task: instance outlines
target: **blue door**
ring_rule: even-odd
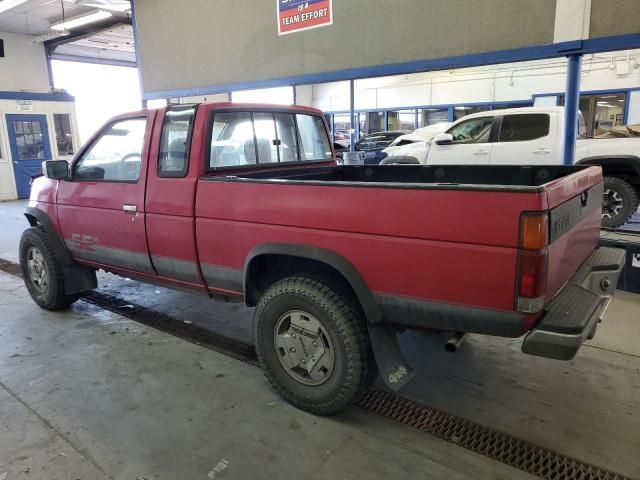
[[[28,198],[30,193],[30,181],[32,176],[42,172],[42,162],[51,159],[51,153],[46,119],[46,115],[8,114],[6,118],[17,190],[18,198]]]

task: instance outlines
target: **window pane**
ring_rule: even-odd
[[[302,160],[329,160],[333,158],[328,136],[321,118],[315,116],[300,114],[296,114],[299,134],[300,155]]]
[[[379,111],[377,112],[366,112],[360,113],[360,138],[361,138],[371,133],[380,132],[385,130],[384,121],[384,112]]]
[[[274,115],[276,123],[277,137],[279,141],[279,157],[281,162],[295,161],[299,160],[295,120],[294,116],[290,114],[277,113]]]
[[[436,109],[426,108],[418,111],[418,123],[419,127],[425,127],[434,124],[442,122],[448,122],[448,109]]]
[[[350,125],[349,114],[334,114],[334,134],[335,142],[346,148],[350,146]]]
[[[259,163],[276,163],[279,161],[278,156],[277,139],[274,120],[272,113],[264,113],[260,112],[253,114],[254,127],[257,145]]]
[[[45,158],[45,147],[41,133],[33,134],[34,126],[40,133],[40,122],[36,121],[13,121],[13,128],[17,151],[17,160],[32,160]]]
[[[490,110],[488,106],[478,106],[474,107],[460,106],[455,106],[454,109],[454,120],[457,120],[465,116],[470,114],[477,113]]]
[[[490,134],[493,121],[492,117],[482,117],[468,120],[461,123],[448,131],[454,138],[454,143],[485,143],[489,141]]]
[[[388,115],[388,130],[394,130],[411,131],[415,130],[416,111],[412,110],[400,110],[396,111],[389,111],[387,115]]]
[[[75,168],[75,177],[79,179],[119,181],[137,181],[139,177],[146,124],[146,118],[137,118],[117,122],[107,129],[97,141],[90,148],[79,161]]]
[[[209,167],[241,166],[256,163],[256,152],[254,138],[254,134],[250,112],[226,112],[216,114],[213,122]]]
[[[168,110],[165,115],[158,162],[158,173],[161,176],[174,177],[180,177],[186,174],[187,166],[188,136],[195,110],[194,107],[188,107],[175,110]]]
[[[516,115],[505,115],[503,118],[499,141],[504,142],[523,141],[532,140],[544,137],[549,134],[550,122],[549,115],[545,114],[520,114]]]
[[[53,114],[58,155],[64,156],[70,156],[74,154],[74,150],[71,127],[70,114]]]

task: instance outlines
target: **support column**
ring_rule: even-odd
[[[581,68],[582,55],[573,54],[567,56],[567,75],[565,99],[563,153],[563,163],[570,166],[574,163],[577,132],[579,105]]]
[[[350,80],[350,151],[355,152],[356,135],[355,112],[355,80]]]

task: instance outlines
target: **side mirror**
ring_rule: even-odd
[[[65,160],[48,160],[43,162],[42,167],[43,173],[45,177],[52,179],[58,180],[69,179],[69,163]]]
[[[434,143],[437,145],[444,145],[451,144],[454,140],[453,136],[451,134],[447,133],[443,133],[436,135],[434,138]]]

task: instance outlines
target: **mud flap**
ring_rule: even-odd
[[[368,330],[374,356],[381,376],[386,386],[392,390],[397,391],[410,381],[414,375],[413,371],[406,362],[401,352],[396,333],[393,327],[387,323],[382,323],[374,324],[368,323]]]

